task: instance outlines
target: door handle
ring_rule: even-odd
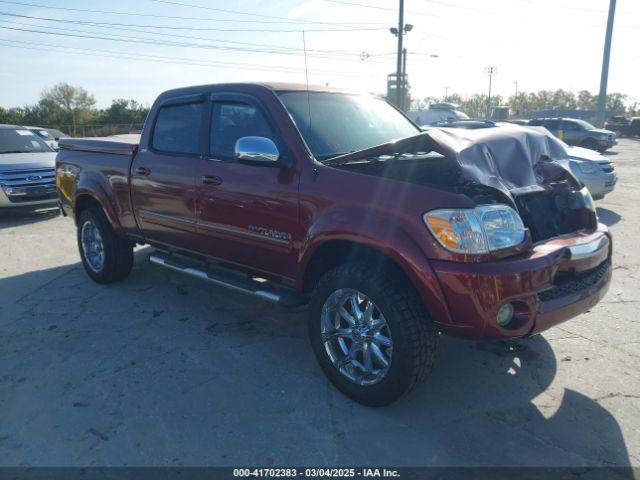
[[[203,184],[217,186],[222,184],[223,182],[222,178],[221,178],[217,176],[210,176],[206,175],[201,177],[201,180]]]
[[[144,176],[148,176],[151,172],[152,171],[148,168],[144,167],[137,167],[135,171],[136,174]]]

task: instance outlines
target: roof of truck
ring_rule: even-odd
[[[174,94],[178,93],[183,94],[194,94],[209,90],[222,90],[226,89],[233,90],[244,90],[257,87],[275,91],[305,91],[339,93],[358,93],[350,90],[324,85],[309,85],[302,83],[270,82],[236,82],[232,83],[208,84],[172,89],[164,92],[161,96]]]

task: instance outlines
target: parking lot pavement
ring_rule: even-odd
[[[600,218],[614,230],[614,282],[606,298],[593,310],[538,337],[513,343],[464,341],[443,337],[434,375],[408,397],[385,409],[369,409],[349,401],[328,384],[316,363],[306,337],[306,312],[284,310],[147,264],[148,248],[137,250],[135,267],[128,281],[108,286],[93,284],[80,266],[72,221],[53,215],[3,215],[0,219],[0,329],[0,465],[110,465],[378,465],[393,466],[540,465],[549,466],[640,465],[640,221],[640,141],[623,140],[610,153],[620,178],[616,191],[598,203]]]

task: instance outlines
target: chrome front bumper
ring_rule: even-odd
[[[8,187],[6,186],[0,187],[0,208],[16,208],[51,204],[52,205],[57,203],[58,197],[55,184],[47,184],[45,185],[39,185],[19,187]]]

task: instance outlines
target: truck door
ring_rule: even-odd
[[[132,199],[138,223],[145,237],[149,240],[169,246],[189,249],[189,245],[193,243],[196,232],[195,205],[196,201],[195,176],[204,148],[205,132],[204,128],[205,112],[204,95],[197,95],[172,99],[163,104],[158,111],[152,130],[148,148],[142,149],[134,159],[131,169]]]
[[[295,276],[296,254],[294,246],[302,237],[298,220],[298,175],[293,166],[285,167],[282,162],[288,151],[269,116],[258,101],[247,95],[235,95],[215,94],[210,105],[209,150],[200,163],[197,174],[197,224],[199,251],[209,256],[271,274],[285,281]],[[236,140],[248,136],[270,138],[279,148],[281,161],[267,165],[247,164],[234,159]]]

